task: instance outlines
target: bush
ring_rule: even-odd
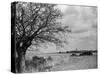
[[[33,59],[31,60],[26,60],[25,62],[26,66],[26,70],[29,71],[33,70],[41,72],[44,71],[51,71],[49,70],[53,67],[47,64],[49,64],[48,61],[52,61],[52,57],[50,56],[47,58],[35,56],[31,58]]]
[[[32,58],[32,66],[35,68],[41,67],[42,66],[46,63],[46,59],[42,58],[44,57],[39,57],[35,56]]]
[[[51,56],[50,55],[47,59],[48,61],[52,61],[53,60]]]
[[[30,71],[28,70],[32,69],[32,65],[31,62],[33,61],[29,60],[25,60],[25,61],[26,70]]]
[[[80,56],[89,55],[93,55],[92,52],[88,51],[90,52],[84,52],[80,54]]]
[[[72,53],[71,56],[78,56],[74,53]]]

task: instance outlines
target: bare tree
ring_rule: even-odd
[[[17,70],[18,72],[22,72],[23,70],[22,62],[26,61],[25,60],[25,54],[29,46],[30,47],[31,45],[36,46],[37,46],[41,43],[51,42],[57,45],[61,45],[62,42],[65,42],[63,41],[57,37],[56,36],[57,34],[62,33],[69,32],[68,27],[69,26],[65,26],[65,27],[61,25],[61,23],[56,20],[62,17],[61,11],[57,9],[55,4],[49,4],[33,3],[28,3],[24,2],[26,3],[18,2],[20,3],[16,3],[16,8],[15,21],[16,19],[15,24],[15,28],[14,26],[15,30],[16,42],[15,41],[16,47],[16,51],[18,55],[18,60],[16,60],[17,64]],[[14,33],[13,31],[12,34]]]

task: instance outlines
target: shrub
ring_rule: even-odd
[[[71,56],[78,56],[74,53],[72,53]]]
[[[39,57],[35,56],[32,58],[32,65],[35,69],[36,68],[40,67],[46,63],[46,59],[42,58],[44,57]]]
[[[50,55],[47,59],[48,61],[52,61],[53,60],[51,56]]]
[[[33,55],[32,60],[26,60],[25,62],[26,66],[26,70],[28,71],[32,70],[39,71],[39,72],[42,71],[51,71],[49,70],[53,67],[47,64],[50,64],[47,62],[52,61],[52,57],[50,56],[47,58],[35,56],[34,57]]]
[[[80,54],[80,56],[89,55],[93,55],[92,52],[88,51],[89,52],[84,52]]]

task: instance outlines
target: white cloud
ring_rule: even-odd
[[[96,12],[97,12],[95,7],[91,7],[75,6],[66,6],[68,7],[64,10],[67,10],[63,12],[64,16],[62,22],[64,25],[69,25],[70,29],[71,27],[72,33],[69,34],[69,40],[68,38],[69,43],[70,44],[66,46],[66,49],[70,49],[81,48],[86,49],[84,48],[90,49],[88,48],[93,49],[95,49],[97,46],[96,47],[97,43],[96,45],[97,41],[97,16]]]

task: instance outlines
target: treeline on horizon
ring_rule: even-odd
[[[66,51],[64,52],[60,51],[57,53],[79,53],[88,52],[97,53],[97,50],[73,50],[71,51]]]

